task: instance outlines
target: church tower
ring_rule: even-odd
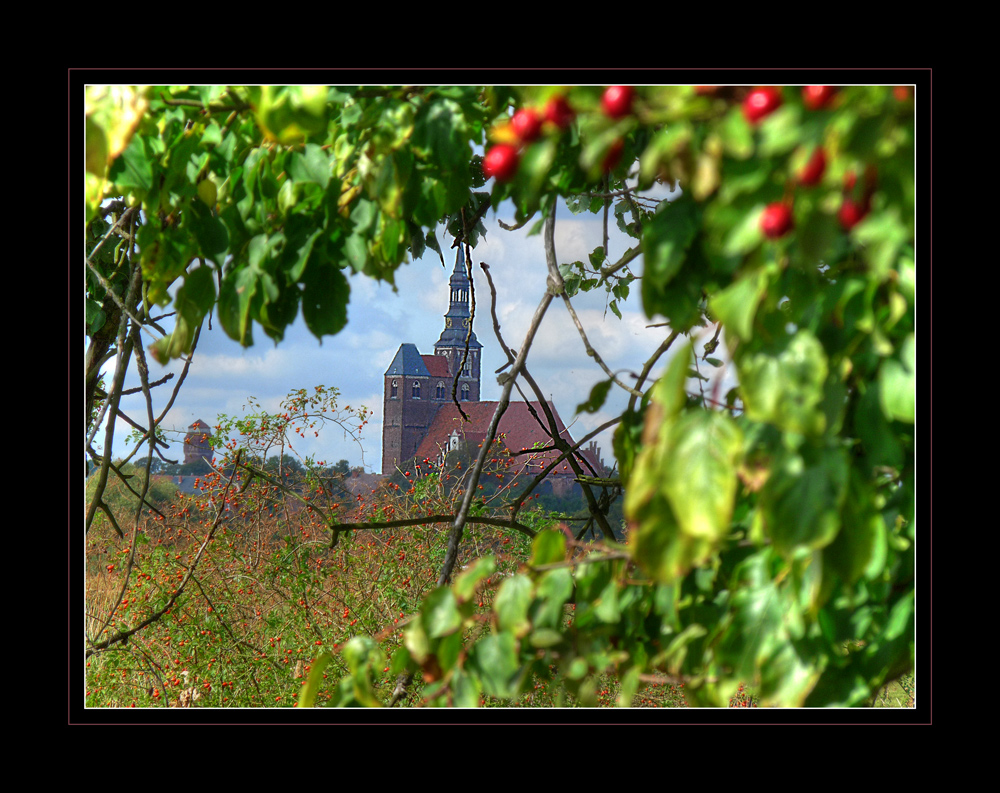
[[[441,406],[452,402],[452,387],[458,401],[479,402],[482,346],[471,327],[470,284],[465,267],[463,251],[459,246],[454,271],[449,281],[450,299],[443,332],[435,345],[434,355],[422,355],[413,343],[402,343],[384,376],[382,475],[389,475],[398,467],[412,459]]]
[[[414,344],[401,344],[384,377],[382,473],[387,475],[412,458],[443,401],[444,393],[443,384],[447,377],[445,362],[430,360],[435,356],[422,356]],[[427,362],[439,365],[436,379]],[[437,388],[437,381],[441,382],[441,386]]]
[[[435,355],[448,359],[449,372],[453,380],[458,374],[457,396],[460,401],[480,401],[481,346],[472,327],[472,317],[470,309],[470,283],[466,268],[462,245],[457,250],[455,267],[449,283],[450,289],[450,302],[448,311],[445,316],[445,327],[435,346]]]

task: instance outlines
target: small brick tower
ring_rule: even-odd
[[[184,463],[188,464],[203,459],[210,463],[213,457],[213,450],[210,443],[211,433],[210,427],[203,421],[199,419],[189,426],[183,445],[184,451]]]

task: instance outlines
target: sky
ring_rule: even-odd
[[[448,281],[454,266],[454,250],[445,253],[445,268],[435,251],[398,268],[395,288],[365,276],[351,275],[347,327],[337,335],[319,340],[308,331],[300,315],[277,345],[256,326],[253,346],[245,349],[227,336],[216,319],[204,326],[187,378],[162,426],[170,447],[163,456],[183,463],[182,439],[187,427],[199,418],[214,427],[221,414],[245,418],[250,396],[264,409],[274,413],[290,391],[322,385],[340,389],[339,405],[366,406],[373,412],[359,443],[331,425],[305,440],[292,437],[294,452],[333,464],[342,459],[373,473],[381,473],[383,377],[401,343],[414,343],[422,354],[433,354],[433,345],[441,333],[449,303]],[[502,230],[497,219],[513,225],[513,209],[503,206],[483,218],[487,231],[473,250],[477,314],[473,328],[483,347],[481,400],[498,400],[501,390],[493,371],[507,361],[495,336],[489,314],[489,288],[478,263],[488,263],[497,291],[497,312],[505,342],[518,350],[547,285],[542,234],[528,235],[532,222],[518,231]],[[545,395],[551,398],[575,441],[623,411],[629,394],[614,385],[602,411],[576,416],[576,406],[588,398],[591,388],[607,376],[587,355],[584,344],[561,300],[552,301],[529,353],[526,366]],[[600,289],[571,298],[591,343],[612,371],[619,372],[627,383],[669,333],[669,327],[648,327],[662,319],[644,317],[637,280],[627,301],[620,303],[621,320],[607,308],[608,293]],[[588,254],[603,241],[600,215],[573,215],[561,204],[556,214],[555,247],[559,262],[588,261]],[[140,394],[122,397],[122,410],[143,424],[146,411]],[[609,241],[610,260],[617,260],[630,246],[628,237],[611,227]],[[150,358],[150,381],[182,369],[180,360],[163,367]],[[124,455],[129,427],[119,420],[114,441],[116,458]],[[613,462],[612,429],[597,437],[605,463]],[[165,386],[155,390],[154,408],[158,415],[167,398]],[[452,240],[438,232],[440,245],[446,252]],[[134,370],[126,380],[126,389],[138,385]],[[642,271],[641,257],[630,266],[637,275]],[[652,374],[662,371],[670,356],[664,356]],[[701,330],[706,342],[713,329]]]

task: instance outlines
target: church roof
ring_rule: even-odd
[[[414,344],[404,343],[400,347],[384,376],[396,375],[401,376],[431,376],[423,358]]]
[[[453,431],[457,430],[475,451],[485,438],[490,423],[498,402],[462,402],[462,408],[471,421],[464,422],[455,403],[444,403],[439,409],[415,455],[418,461],[436,459]],[[553,441],[530,412],[533,408],[543,423],[546,419],[540,403],[511,402],[501,419],[497,433],[504,445],[513,453],[534,448],[536,444],[541,447],[550,446]],[[520,455],[519,460],[531,460],[531,469],[538,471],[561,454],[556,449],[529,455]],[[551,401],[549,407],[553,414],[559,435],[571,444],[575,443]],[[580,448],[580,452],[588,459],[597,471],[601,472],[600,461],[586,448]],[[562,462],[553,473],[572,473],[568,463]]]
[[[430,376],[435,377],[441,377],[450,378],[450,374],[447,359],[442,356],[432,355],[422,355],[421,357]]]

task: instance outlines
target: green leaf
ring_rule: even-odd
[[[801,452],[785,452],[774,466],[761,494],[767,532],[779,553],[790,559],[799,551],[820,549],[832,543],[841,527],[841,511],[847,492],[849,466],[844,450],[833,446],[817,448],[803,446]]]
[[[914,592],[911,587],[893,604],[883,631],[864,648],[863,659],[865,674],[871,688],[877,688],[887,679],[892,679],[913,669],[915,652],[915,621],[914,611],[915,599]]]
[[[765,118],[759,125],[759,138],[757,154],[764,157],[787,154],[801,142],[800,123],[801,110],[798,105],[787,103]]]
[[[456,579],[453,588],[456,597],[462,602],[472,599],[480,583],[496,571],[496,562],[493,556],[486,556],[478,559],[467,569],[462,572]]]
[[[472,155],[465,119],[459,104],[451,100],[423,103],[415,120],[413,138],[415,145],[424,151],[431,162],[444,171],[464,169],[463,173],[467,173],[467,167]]]
[[[316,261],[313,255],[303,277],[303,291],[302,300],[303,316],[310,331],[318,338],[339,333],[347,325],[347,308],[350,292],[350,286],[342,271],[332,263]]]
[[[764,238],[760,228],[760,217],[765,207],[765,203],[759,203],[754,206],[744,213],[739,222],[732,224],[725,235],[722,245],[722,253],[729,257],[742,256],[758,247]]]
[[[184,283],[177,291],[173,300],[176,311],[175,327],[169,336],[162,338],[155,343],[150,348],[154,356],[161,364],[165,364],[170,360],[178,358],[190,351],[194,335],[215,302],[215,285],[212,268],[207,267],[199,267],[186,274]]]
[[[621,617],[621,613],[618,595],[619,591],[618,582],[613,580],[608,582],[602,591],[591,603],[591,607],[596,617],[602,622],[612,624],[618,622]]]
[[[559,568],[545,571],[536,583],[535,599],[530,610],[530,620],[537,629],[546,628],[557,630],[562,627],[563,608],[573,595],[574,585],[572,573],[569,568]]]
[[[425,628],[428,637],[432,639],[441,637],[456,631],[461,627],[462,618],[455,595],[449,587],[438,587],[424,601],[421,608],[421,621]]]
[[[282,252],[281,265],[287,272],[288,278],[295,283],[301,279],[315,245],[323,236],[323,230],[301,227],[299,222],[290,219],[286,229],[288,241]]]
[[[900,347],[898,359],[894,358],[884,361],[880,367],[878,376],[880,400],[883,414],[889,419],[910,423],[915,422],[916,380],[916,347],[914,334],[910,333],[904,340]]]
[[[707,635],[707,631],[701,624],[694,624],[688,626],[672,638],[667,646],[653,661],[654,665],[666,664],[669,672],[674,675],[680,674],[685,667],[688,652],[691,645]]]
[[[527,617],[532,598],[532,583],[530,578],[521,574],[516,574],[505,580],[499,589],[494,602],[494,609],[500,630],[507,632],[511,635],[518,637],[525,635],[530,628],[530,623]]]
[[[662,294],[680,270],[688,250],[698,233],[699,212],[695,203],[689,198],[682,197],[670,203],[664,203],[645,226],[642,243],[645,266],[643,281],[643,300],[647,317],[658,313]]]
[[[842,527],[834,541],[823,552],[823,563],[829,565],[846,583],[853,583],[864,574],[867,578],[876,576],[882,571],[872,566],[872,562],[886,541],[886,529],[881,515],[875,503],[875,492],[852,467],[849,474],[849,487],[848,494],[843,503],[842,518]]]
[[[481,690],[478,679],[474,676],[466,673],[461,667],[454,669],[450,682],[452,698],[451,706],[459,708],[472,708],[480,706]]]
[[[666,125],[654,135],[640,157],[640,181],[644,184],[651,184],[665,172],[669,173],[669,163],[677,156],[686,150],[693,135],[692,125],[686,121],[679,121],[679,123]]]
[[[122,194],[135,191],[142,198],[153,186],[153,167],[155,156],[149,149],[149,145],[145,136],[137,135],[132,137],[128,145],[119,157],[113,161],[107,175],[108,181],[114,183],[118,191]]]
[[[610,379],[598,383],[594,385],[590,393],[588,400],[576,406],[576,413],[586,412],[591,414],[596,412],[602,408],[605,402],[609,391],[614,381]]]
[[[255,108],[258,122],[271,138],[283,144],[291,144],[304,140],[307,136],[318,135],[324,131],[327,125],[326,112],[326,101],[328,94],[326,86],[311,85],[301,86],[273,86],[265,85],[260,90],[260,98]]]
[[[896,271],[899,255],[904,245],[912,240],[906,228],[899,217],[899,211],[896,206],[887,211],[874,212],[866,218],[864,223],[859,225],[853,233],[854,238],[865,247],[864,255],[872,269],[872,274],[879,282],[883,281]]]
[[[562,531],[555,529],[539,531],[532,541],[532,553],[530,564],[536,567],[556,562],[563,562],[566,557],[566,538]]]
[[[311,143],[307,143],[302,152],[292,151],[288,167],[289,176],[297,183],[315,183],[325,190],[330,182],[331,170],[331,162],[325,151],[318,145]]]
[[[549,628],[537,628],[529,635],[528,639],[531,646],[540,649],[547,649],[559,645],[564,641],[564,637],[559,631]]]
[[[739,107],[733,106],[723,119],[718,129],[725,151],[738,160],[744,160],[752,155],[754,150],[753,130],[747,122]]]
[[[727,332],[727,338],[730,333],[737,339],[748,341],[752,338],[754,318],[769,281],[769,273],[763,269],[743,276],[726,288],[710,297],[709,308],[715,318],[721,321]]]
[[[507,631],[497,634],[489,635],[472,646],[466,668],[475,672],[482,683],[483,691],[488,696],[502,698],[512,698],[518,694],[521,672],[517,657],[517,643],[513,634]]]
[[[168,289],[185,271],[188,264],[197,253],[192,239],[186,235],[161,232],[152,224],[147,223],[140,226],[137,235],[143,277],[149,288],[147,296],[151,304],[166,305],[170,299]]]
[[[747,418],[772,424],[788,432],[810,435],[822,434],[826,427],[825,416],[821,408],[828,369],[826,356],[822,346],[813,334],[805,330],[800,330],[795,334],[786,336],[766,350],[739,356],[737,362]]]
[[[324,678],[323,671],[332,659],[328,653],[323,652],[313,661],[310,668],[310,672],[305,685],[301,689],[298,701],[298,708],[309,708],[314,706],[315,699]]]
[[[349,697],[342,701],[335,703],[342,706],[359,705],[366,707],[381,707],[381,703],[375,695],[372,683],[375,669],[384,666],[384,655],[372,637],[357,636],[350,639],[342,649],[342,656],[347,663],[351,673],[350,681],[352,685]]]
[[[670,429],[667,448],[660,453],[664,463],[660,472],[660,481],[683,533],[718,543],[726,534],[734,506],[738,480],[736,468],[742,454],[743,439],[741,431],[732,418],[722,412],[700,411],[682,415]]]
[[[223,328],[230,337],[238,341],[244,346],[252,346],[252,330],[250,312],[251,301],[255,298],[257,290],[257,274],[250,266],[229,270],[223,279],[219,297],[219,318]]]
[[[221,265],[224,261],[229,241],[228,232],[222,221],[206,206],[200,200],[196,200],[185,214],[186,219],[203,255]]]
[[[412,620],[404,632],[403,638],[404,646],[414,661],[422,665],[428,658],[431,652],[431,647],[430,640],[424,627],[422,619]]]

